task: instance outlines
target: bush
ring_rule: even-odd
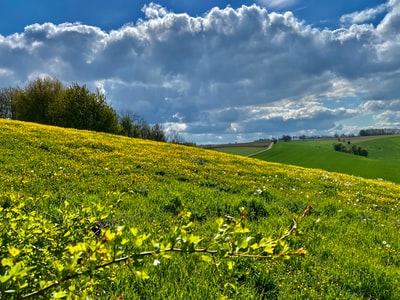
[[[333,145],[335,151],[337,151],[354,154],[355,155],[366,156],[364,157],[368,156],[368,151],[365,149],[359,146],[353,145],[352,146],[350,149],[347,149],[345,145],[342,143],[337,143]]]

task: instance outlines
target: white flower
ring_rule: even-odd
[[[257,189],[254,194],[256,195],[256,194],[260,195],[264,192],[260,189]]]
[[[153,261],[153,265],[156,266],[160,264],[160,261],[156,259]]]

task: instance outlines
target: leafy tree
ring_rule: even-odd
[[[130,137],[135,137],[134,124],[132,120],[129,116],[125,115],[120,118],[120,122],[119,122],[121,129],[121,133],[122,135]]]
[[[15,119],[45,124],[50,124],[49,107],[62,95],[64,88],[63,84],[57,79],[47,77],[45,78],[39,78],[30,82],[24,90],[19,90],[13,94],[12,102],[12,114]]]
[[[366,156],[364,157],[368,156],[368,151],[360,146],[352,145],[353,146],[349,149],[346,148],[345,144],[341,143],[335,143],[333,146],[335,150],[336,151],[337,151],[354,154],[355,155]]]
[[[334,144],[334,148],[336,152],[337,151],[345,152],[344,150],[346,149],[344,145],[341,143],[338,143]]]
[[[354,144],[351,148],[350,153],[357,155],[358,155],[358,147],[355,145]]]
[[[361,149],[359,153],[359,155],[367,157],[368,155],[368,151],[365,149]]]
[[[363,129],[359,131],[359,136],[364,136],[381,135],[390,135],[399,134],[400,132],[400,130],[399,129],[387,128],[371,128],[367,129]]]
[[[81,86],[75,83],[64,90],[63,96],[58,98],[56,102],[54,102],[50,110],[51,112],[51,120],[50,124],[63,127],[67,127],[114,133],[118,133],[118,117],[114,110],[107,104],[105,96],[98,91],[95,93],[90,92],[85,85]]]
[[[112,107],[108,105],[105,95],[98,90],[94,93],[88,90],[87,86],[74,83],[66,88],[58,79],[48,78],[39,78],[30,82],[24,89],[14,88],[4,88],[0,90],[0,117],[40,123],[44,124],[81,129],[121,134],[126,136],[161,141],[167,140],[164,130],[160,124],[156,124],[151,126],[139,116],[131,113],[126,113],[121,117],[118,116]]]
[[[166,135],[162,126],[163,125],[157,124],[151,126],[141,117],[138,115],[128,111],[129,112],[124,112],[120,118],[119,124],[121,132],[120,133],[125,136],[137,138],[148,139],[158,141],[163,141],[163,142],[167,141]]]

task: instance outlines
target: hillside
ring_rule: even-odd
[[[251,155],[251,157],[271,162],[275,162],[304,167],[322,169],[332,172],[336,172],[373,179],[382,179],[400,183],[400,172],[397,171],[400,167],[400,136],[376,136],[372,137],[356,137],[349,139],[352,142],[347,147],[354,145],[360,146],[368,151],[368,157],[365,157],[334,151],[333,144],[338,143],[337,139],[323,140],[314,140],[283,142],[279,142],[273,146],[271,150],[263,151],[265,148],[234,147],[217,148],[218,151],[234,154],[243,155]]]
[[[98,268],[89,281],[80,281],[78,276],[43,292],[46,297],[64,297],[67,291],[81,298],[86,288],[88,295],[100,299],[117,299],[120,295],[127,299],[212,299],[219,295],[235,299],[322,299],[399,299],[400,295],[398,269],[400,265],[400,238],[399,234],[400,186],[381,180],[369,180],[342,174],[275,163],[195,148],[85,131],[74,130],[0,119],[0,222],[11,221],[0,225],[0,256],[4,258],[0,267],[0,296],[10,297],[19,291],[23,295],[70,276],[60,262],[66,258],[71,260],[71,267],[78,268],[82,261],[91,262],[90,247],[99,247],[113,238],[109,232],[98,244],[90,231],[96,223],[96,229],[113,228],[123,225],[138,237],[133,243],[120,237],[122,245],[112,255],[117,256],[125,251],[145,251],[160,247],[157,241],[159,236],[168,236],[170,240],[180,234],[194,233],[204,238],[193,237],[203,247],[213,238],[220,218],[226,215],[238,218],[240,208],[245,207],[247,211],[246,227],[257,234],[252,239],[279,237],[292,226],[294,215],[300,216],[309,204],[313,206],[312,212],[298,225],[299,230],[288,237],[286,246],[294,250],[305,247],[307,255],[286,260],[277,259],[271,262],[237,256],[229,263],[228,257],[211,254],[212,260],[201,253],[173,253],[169,256],[144,257],[133,262],[111,268]],[[21,282],[17,291],[9,278],[11,265],[20,260],[24,262],[18,268],[35,267],[15,278]],[[190,227],[178,227],[183,206],[189,213]],[[249,238],[239,250],[251,251]],[[146,234],[141,236],[136,233],[136,228]],[[21,284],[28,279],[33,281],[28,285]],[[83,252],[89,256],[73,257]],[[176,227],[182,230],[175,234]],[[66,244],[56,243],[59,239]]]

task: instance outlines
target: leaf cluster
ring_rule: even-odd
[[[273,239],[263,237],[259,235],[253,236],[245,224],[246,210],[242,207],[238,218],[227,216],[216,220],[218,227],[214,235],[207,237],[198,235],[194,230],[190,212],[183,209],[177,217],[174,227],[160,236],[142,232],[136,227],[125,228],[113,222],[112,207],[95,204],[72,209],[67,201],[52,216],[46,216],[31,208],[32,197],[27,199],[18,193],[9,194],[8,206],[0,208],[0,256],[2,257],[0,269],[0,297],[5,296],[10,298],[23,299],[43,296],[56,298],[78,299],[100,295],[105,286],[116,279],[121,268],[128,268],[134,276],[144,280],[149,278],[149,268],[156,266],[166,259],[174,259],[174,252],[186,255],[199,255],[202,261],[215,265],[217,270],[223,262],[231,271],[235,265],[235,258],[250,258],[264,260],[269,260],[281,257],[288,259],[290,256],[306,254],[303,248],[293,251],[284,239],[294,232],[298,222],[303,216],[294,221],[293,227],[280,237]],[[152,263],[143,258],[153,257]]]

